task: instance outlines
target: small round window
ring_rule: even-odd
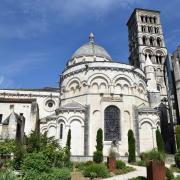
[[[48,100],[46,103],[46,105],[48,108],[52,108],[55,104],[56,103],[52,100]]]

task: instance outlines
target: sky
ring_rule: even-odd
[[[70,59],[75,50],[88,41],[88,37],[90,32],[94,33],[96,43],[104,47],[114,60],[124,63],[128,63],[128,35],[126,23],[131,14],[135,8],[155,9],[161,11],[161,21],[165,38],[165,42],[169,53],[172,53],[180,43],[180,0],[94,0],[0,0],[0,89],[14,88],[31,88],[58,87],[59,76],[63,70],[67,61]]]

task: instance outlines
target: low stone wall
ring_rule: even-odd
[[[71,156],[71,161],[78,162],[92,161],[93,159],[93,157],[91,156]],[[117,157],[116,160],[121,160],[127,162],[128,161],[128,157],[126,156],[119,156],[121,157]],[[104,160],[106,163],[107,159],[107,156],[104,156]],[[140,157],[137,157],[137,161],[139,158]]]

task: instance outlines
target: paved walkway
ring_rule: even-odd
[[[139,176],[143,176],[146,177],[147,175],[146,168],[144,167],[137,166],[127,165],[133,167],[136,169],[136,170],[126,174],[120,175],[115,176],[110,178],[106,178],[106,180],[127,180],[131,178]]]
[[[126,174],[120,175],[115,176],[110,178],[106,178],[106,180],[127,180],[134,177],[141,176],[147,177],[147,174],[146,167],[134,166],[128,164],[128,166],[134,167],[136,170]],[[174,173],[175,176],[180,176],[180,173]],[[166,164],[167,168],[169,165],[167,166]]]

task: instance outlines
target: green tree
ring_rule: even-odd
[[[65,148],[66,154],[66,160],[69,161],[70,161],[70,156],[71,152],[70,154],[71,144],[71,129],[69,129],[68,132],[66,146],[66,150]]]
[[[93,155],[93,161],[97,163],[101,163],[103,160],[103,132],[101,128],[99,129],[98,129],[96,137],[96,144],[97,142],[96,146],[96,150]]]
[[[99,128],[97,132],[96,141],[97,145],[96,146],[96,150],[102,152],[103,150],[103,132],[101,128]]]
[[[177,150],[180,150],[180,125],[177,125],[176,128],[176,140]]]
[[[133,131],[130,129],[128,132],[128,151],[129,153],[128,162],[135,162],[136,161],[135,148],[135,140]]]
[[[71,129],[69,129],[67,137],[67,140],[66,145],[69,150],[71,149]]]
[[[161,134],[158,128],[156,131],[156,140],[158,152],[164,153],[165,152],[165,148],[163,139]]]

